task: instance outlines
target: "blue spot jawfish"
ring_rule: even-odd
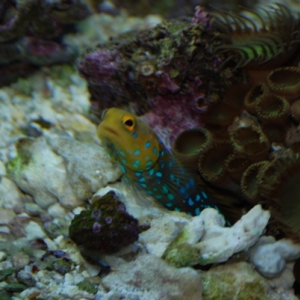
[[[98,136],[108,150],[109,154],[119,162],[122,171],[126,176],[126,182],[132,182],[138,187],[153,197],[165,207],[171,210],[182,211],[192,215],[196,215],[200,214],[201,210],[207,207],[215,207],[215,201],[207,196],[207,191],[197,184],[197,180],[196,175],[194,175],[184,168],[181,164],[170,152],[163,144],[151,128],[135,115],[122,109],[112,108],[103,113],[102,120],[98,127]]]

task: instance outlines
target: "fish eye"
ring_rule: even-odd
[[[122,119],[123,124],[126,129],[130,131],[132,131],[135,127],[135,121],[133,117],[131,116],[124,116]]]

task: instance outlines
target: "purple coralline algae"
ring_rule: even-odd
[[[77,55],[77,50],[73,47],[62,42],[62,37],[64,33],[71,29],[72,25],[90,15],[90,8],[82,0],[66,1],[34,0],[20,1],[4,0],[0,5],[0,69],[1,73],[0,80],[0,86],[14,81],[20,76],[24,76],[40,66],[73,61]]]
[[[167,145],[171,144],[176,136],[183,130],[201,125],[201,111],[205,111],[208,103],[213,102],[222,97],[225,90],[232,84],[241,80],[241,74],[233,68],[219,69],[225,59],[224,55],[215,53],[220,43],[216,37],[209,14],[204,11],[201,7],[197,7],[195,15],[190,21],[175,20],[162,23],[151,29],[127,33],[112,39],[107,43],[99,45],[93,50],[85,55],[78,63],[78,67],[82,75],[87,79],[92,102],[93,111],[100,111],[107,108],[131,106],[138,115],[145,114],[144,119],[163,138],[168,137],[165,141]]]
[[[122,248],[134,242],[138,239],[138,235],[139,231],[138,226],[138,221],[127,213],[124,204],[120,202],[115,192],[111,191],[102,197],[94,198],[95,200],[89,209],[83,211],[73,219],[69,229],[69,236],[79,247],[82,253],[95,252],[100,255],[103,254],[110,254],[116,252]]]

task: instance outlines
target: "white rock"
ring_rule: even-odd
[[[185,226],[176,239],[167,249],[164,256],[169,263],[178,266],[190,266],[198,263],[203,265],[207,264],[224,262],[235,253],[246,250],[254,244],[263,232],[271,214],[267,211],[262,210],[261,206],[258,205],[253,208],[237,222],[231,227],[222,227],[226,224],[224,218],[217,210],[210,208],[204,209],[199,216],[193,217],[189,223]]]
[[[134,299],[147,300],[151,299],[170,300],[170,299],[177,300],[189,299],[190,300],[202,300],[202,284],[199,274],[194,270],[190,268],[185,268],[177,269],[167,264],[162,260],[151,255],[142,255],[134,261],[121,265],[118,269],[111,273],[102,280],[103,285],[117,295],[122,296],[128,299]]]
[[[44,238],[43,240],[46,244],[47,245],[47,249],[50,251],[53,251],[57,249],[57,247],[55,243],[50,239],[48,238]]]
[[[5,176],[6,174],[6,169],[4,164],[0,159],[0,176]]]
[[[48,142],[51,146],[53,150],[64,158],[69,181],[77,198],[83,200],[90,198],[96,191],[105,186],[110,182],[114,182],[120,177],[121,173],[120,169],[115,165],[113,165],[106,150],[92,142],[89,143],[85,142],[79,142],[69,137],[63,136],[54,136],[48,138]],[[95,139],[96,137],[96,131],[95,133]]]
[[[295,278],[293,273],[294,261],[293,263],[289,263],[287,264],[285,269],[282,271],[280,275],[274,278],[269,280],[269,281],[272,285],[278,292],[278,293],[292,289],[295,281]]]
[[[139,241],[144,244],[149,254],[156,255],[154,256],[161,257],[168,246],[179,233],[179,229],[173,219],[169,215],[165,215],[165,216],[157,220],[157,219],[152,220],[150,224],[151,228],[139,234]]]
[[[55,217],[64,217],[66,213],[66,210],[58,203],[54,203],[54,204],[49,207],[48,207],[47,211],[50,216]]]
[[[83,207],[77,207],[72,210],[72,211],[74,215],[79,215],[81,212],[82,211],[87,209]]]
[[[37,222],[30,221],[26,227],[25,229],[26,233],[26,239],[30,241],[31,240],[38,239],[42,239],[46,237],[45,233],[39,224],[35,223]]]
[[[74,280],[73,276],[69,273],[67,273],[66,275],[65,273],[64,280],[64,284],[65,286],[69,285],[73,285],[74,284]]]
[[[18,206],[20,206],[23,204],[22,201],[23,195],[16,184],[11,180],[4,176],[4,177],[1,178],[0,185],[0,206],[9,209],[13,209]]]
[[[7,256],[5,252],[1,251],[0,252],[0,262],[1,262],[5,260]]]
[[[0,233],[9,234],[10,234],[10,230],[8,226],[0,226]]]
[[[9,223],[16,215],[14,211],[10,209],[1,209],[0,212],[0,225],[8,225]]]
[[[284,269],[287,261],[292,261],[300,257],[300,244],[294,244],[291,240],[283,239],[276,241],[273,237],[269,236],[262,236],[258,241],[249,251],[249,259],[254,265],[259,272],[264,276],[268,278],[272,278],[278,276]]]
[[[205,224],[205,232],[200,242],[196,246],[199,250],[201,254],[201,259],[202,263],[209,263],[224,262],[235,253],[246,250],[255,243],[263,232],[267,224],[270,217],[270,213],[262,209],[260,205],[256,205],[245,215],[231,227],[221,227],[217,215],[214,223],[211,214],[218,214],[213,209],[205,209],[200,215]],[[209,214],[205,211],[209,210]]]
[[[19,170],[15,171],[14,179],[19,187],[26,192],[33,196],[35,202],[43,208],[45,208],[57,202],[57,198],[61,204],[65,206],[75,207],[81,203],[75,196],[69,183],[64,161],[61,157],[52,152],[51,148],[47,144],[44,138],[42,137],[35,139],[25,139],[18,144],[18,155],[20,160],[25,159],[29,160],[27,165],[20,163]]]

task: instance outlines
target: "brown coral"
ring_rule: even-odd
[[[259,174],[261,170],[269,164],[269,161],[260,161],[249,166],[245,171],[242,176],[241,181],[241,186],[242,192],[243,194],[250,203],[255,204],[256,204],[261,200],[260,196],[260,192],[259,188],[260,184],[259,178],[260,180]]]
[[[280,231],[283,231],[286,235],[300,242],[300,205],[299,201],[300,195],[300,159],[298,154],[292,154],[278,159],[273,162],[272,167],[273,176],[269,178],[264,177],[264,181],[261,183],[260,188],[263,195],[267,200],[267,202],[271,210],[272,216],[275,220],[276,225]]]
[[[194,128],[189,130],[183,131],[176,139],[173,146],[172,151],[175,156],[182,162],[186,165],[194,166],[197,164],[199,152],[203,149],[207,148],[212,142],[212,135],[207,129],[203,128]]]
[[[267,77],[267,83],[270,90],[273,93],[280,96],[284,96],[290,99],[293,99],[300,96],[300,68],[292,67],[286,67],[282,68],[278,68],[269,73]]]
[[[273,123],[285,124],[287,121],[290,111],[290,105],[286,98],[279,96],[271,94],[265,94],[257,98],[257,101],[255,106],[256,110],[256,113],[259,120],[266,123],[270,122]]]
[[[259,83],[255,85],[249,90],[244,99],[244,104],[247,111],[251,114],[256,115],[256,107],[257,99],[261,96],[266,93],[267,89],[265,84],[260,82],[261,83]]]

